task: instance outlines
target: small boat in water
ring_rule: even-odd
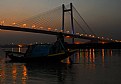
[[[68,57],[69,56],[70,56],[76,52],[78,50],[70,50],[65,48],[63,44],[59,41],[57,41],[53,44],[37,44],[29,45],[27,50],[26,53],[17,52],[7,51],[6,52],[6,56],[9,57],[11,62],[26,62],[24,63],[29,62],[59,62],[64,59]]]

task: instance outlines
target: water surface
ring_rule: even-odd
[[[71,58],[73,62],[73,64],[69,64],[69,60],[67,59],[62,62],[63,63],[47,64],[34,64],[16,63],[6,63],[5,60],[5,53],[2,51],[7,49],[0,49],[0,84],[35,84],[33,83],[40,84],[121,84],[121,50],[117,49],[86,49],[84,50],[82,49],[78,52],[74,54]],[[16,51],[18,50],[17,48]]]

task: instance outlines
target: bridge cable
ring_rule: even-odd
[[[82,31],[86,34],[88,33],[83,29],[83,28],[74,17],[73,15],[74,22],[75,21],[79,27],[79,29],[80,27]],[[69,11],[68,13],[71,15],[71,13]],[[65,7],[65,9],[66,9],[66,8]]]
[[[92,34],[96,36],[96,35],[93,31],[89,26],[82,16],[81,16],[74,6],[73,7],[80,17],[86,25],[88,29],[89,29]]]

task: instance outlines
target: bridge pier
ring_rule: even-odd
[[[57,41],[62,41],[60,42],[64,43],[64,37],[62,33],[60,32],[58,36],[57,34]]]

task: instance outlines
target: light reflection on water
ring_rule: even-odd
[[[121,79],[121,60],[120,62],[121,56],[121,50],[117,49],[114,50],[110,49],[80,49],[79,51],[72,56],[71,57],[73,64],[69,64],[69,58],[63,61],[65,63],[45,64],[33,64],[15,63],[5,63],[5,58],[4,60],[5,54],[1,49],[0,52],[0,84],[34,84],[32,83],[41,84],[39,83],[44,84],[80,84],[120,84],[121,82],[120,77]],[[20,49],[24,52],[25,52],[26,49]],[[15,50],[20,50],[18,49],[12,49]]]

